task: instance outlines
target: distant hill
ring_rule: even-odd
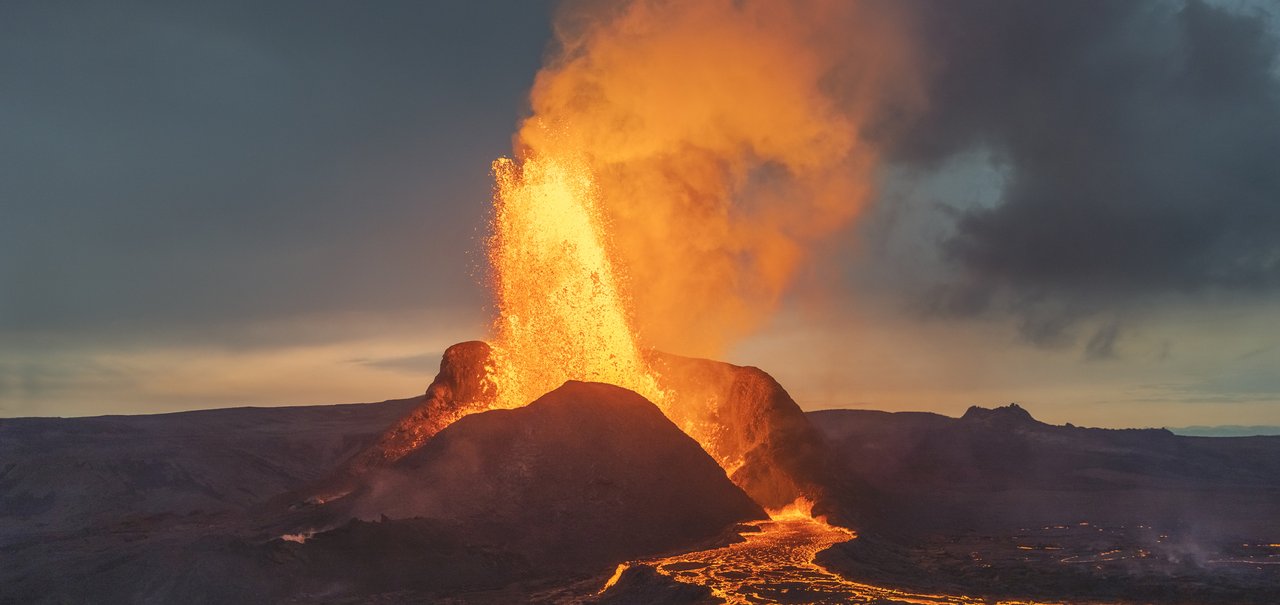
[[[810,411],[809,417],[831,443],[844,472],[867,487],[869,508],[859,539],[837,545],[819,556],[826,567],[868,582],[909,587],[924,592],[972,593],[1021,601],[1166,603],[1208,605],[1273,605],[1280,602],[1280,550],[1269,546],[1280,542],[1280,437],[1201,437],[1177,435],[1165,429],[1102,429],[1051,425],[1037,421],[1026,409],[1013,405],[992,409],[972,407],[960,419],[929,413],[892,413],[863,410]]]
[[[6,534],[100,527],[137,517],[237,512],[326,475],[340,461],[369,446],[384,429],[421,402],[421,396],[379,403],[267,408],[232,408],[149,415],[70,418],[0,418],[0,547]]]
[[[1251,426],[1232,425],[1200,426],[1194,426],[1171,428],[1167,429],[1176,434],[1187,436],[1222,437],[1272,436],[1280,436],[1280,426],[1255,425]]]
[[[1249,533],[1280,526],[1280,437],[1185,437],[1164,429],[1105,429],[1050,425],[1036,420],[1026,410],[1015,404],[992,409],[972,407],[959,419],[932,413],[859,410],[821,410],[807,415],[830,442],[845,469],[877,491],[887,515],[898,519],[896,527],[934,527],[1049,524],[1070,521],[1091,521],[1123,523],[1162,522],[1194,525],[1204,533]]]

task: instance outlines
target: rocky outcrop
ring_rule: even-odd
[[[1016,403],[1010,403],[1009,405],[995,408],[985,408],[977,405],[969,407],[960,420],[973,423],[981,423],[996,426],[1012,427],[1023,426],[1033,426],[1041,424],[1031,416],[1029,412]]]
[[[416,449],[441,430],[465,415],[485,410],[494,397],[494,386],[487,376],[486,368],[491,350],[487,343],[480,341],[467,341],[450,346],[443,354],[438,374],[427,389],[424,401],[385,432],[374,445],[362,452],[351,461],[348,471],[358,473],[394,462]]]
[[[649,357],[663,388],[670,393],[669,413],[677,423],[695,428],[708,452],[724,466],[734,482],[765,508],[780,508],[803,496],[820,503],[826,498],[827,449],[822,437],[783,387],[767,373],[757,368],[654,352]]]

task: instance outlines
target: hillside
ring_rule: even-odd
[[[765,516],[701,448],[640,395],[609,385],[571,382],[523,408],[476,413],[452,424],[408,457],[359,477],[355,491],[325,503],[284,508],[275,499],[239,510],[216,489],[203,495],[220,510],[141,515],[115,508],[134,501],[151,510],[189,501],[187,488],[145,490],[121,480],[123,496],[91,506],[91,500],[73,501],[100,521],[71,531],[44,526],[5,535],[0,545],[12,560],[0,570],[0,603],[121,602],[240,603],[310,602],[428,602],[488,591],[517,590],[493,597],[498,603],[527,600],[514,586],[549,579],[559,582],[609,572],[618,561],[715,543],[738,523]],[[372,433],[344,442],[326,421],[342,421],[326,411],[302,410],[290,447],[265,440],[242,443],[236,454],[201,456],[174,466],[194,473],[191,484],[223,478],[253,493],[333,470],[341,451],[371,442]],[[240,473],[244,455],[268,457],[282,447],[315,453],[313,472]],[[92,452],[94,469],[128,468],[140,451],[132,440],[99,441],[92,450],[44,444],[67,460],[77,453]],[[220,415],[147,419],[178,431],[197,424],[204,433],[219,427],[251,432],[244,416],[264,420],[256,411],[227,410],[237,421],[219,424]],[[369,406],[348,409],[371,418],[346,420],[359,427],[386,420],[385,410]],[[71,475],[64,491],[79,489],[80,475]],[[86,420],[62,420],[76,430]],[[59,489],[57,474],[44,480]]]

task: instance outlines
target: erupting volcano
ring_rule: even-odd
[[[1274,605],[1280,603],[1280,437],[1200,438],[1167,429],[1087,429],[1038,421],[1042,402],[976,407],[955,418],[926,412],[825,409],[806,412],[770,373],[741,361],[769,366],[809,405],[855,396],[892,406],[925,392],[932,409],[1045,379],[1037,393],[1067,393],[1080,401],[1074,381],[1127,354],[1144,381],[1195,367],[1164,337],[1132,330],[1147,287],[1156,298],[1178,291],[1269,290],[1280,275],[1280,249],[1266,235],[1276,197],[1254,185],[1280,183],[1257,157],[1272,158],[1280,120],[1266,104],[1220,104],[1233,95],[1280,99],[1280,88],[1236,79],[1249,69],[1275,75],[1264,26],[1210,3],[1061,3],[1065,19],[1033,18],[1026,4],[842,0],[559,1],[542,59],[499,43],[488,69],[460,60],[456,41],[475,32],[402,28],[394,9],[359,6],[377,16],[368,32],[335,19],[314,30],[324,52],[280,52],[275,39],[250,44],[250,29],[190,33],[168,19],[185,11],[213,24],[204,7],[148,15],[143,43],[195,39],[185,53],[219,67],[247,56],[279,59],[206,79],[179,72],[192,94],[148,94],[168,102],[197,99],[200,123],[273,100],[302,121],[378,96],[381,84],[424,86],[421,96],[377,105],[413,107],[433,128],[465,115],[473,121],[444,137],[402,116],[362,115],[324,136],[293,136],[294,142],[337,141],[350,168],[340,181],[317,180],[310,150],[259,164],[273,146],[240,141],[233,154],[183,139],[176,156],[249,158],[243,179],[146,184],[146,193],[215,189],[226,199],[240,194],[241,180],[268,183],[273,200],[251,217],[287,216],[289,237],[240,250],[230,263],[255,297],[290,296],[261,306],[197,281],[205,328],[220,334],[188,348],[167,343],[186,333],[168,307],[140,306],[134,316],[157,317],[111,355],[60,349],[37,325],[93,296],[0,300],[0,335],[14,334],[54,365],[14,364],[0,349],[0,413],[6,395],[48,397],[69,384],[192,401],[182,361],[213,356],[237,369],[217,401],[259,402],[231,390],[260,380],[266,389],[292,380],[334,402],[318,368],[342,367],[382,389],[393,374],[422,395],[377,404],[221,409],[138,416],[0,418],[0,603],[539,603],[545,605]],[[293,237],[330,234],[309,213],[275,212],[327,189],[412,192],[412,220],[381,232],[342,214],[341,231],[398,241],[351,266],[423,265],[426,238],[433,270],[460,262],[468,238],[418,230],[432,220],[451,228],[455,201],[424,200],[417,187],[441,173],[474,166],[469,224],[484,229],[482,278],[397,280],[420,288],[373,293],[378,288],[356,278],[334,292],[293,273],[305,257],[343,266],[346,250]],[[48,172],[73,185],[130,181],[102,177],[120,158],[93,158],[93,170],[62,179],[80,154],[58,150],[71,131],[102,130],[113,140],[84,148],[116,152],[120,131],[54,121],[60,106],[19,99],[0,114],[39,143],[8,158],[51,158]],[[518,69],[525,79],[500,98],[526,99],[510,140],[512,106],[492,115],[415,105],[493,70]],[[1215,398],[1248,408],[1266,374],[1219,372],[1198,383],[1134,386],[1133,410],[1152,410],[1150,391],[1191,406]],[[356,128],[439,139],[430,177],[415,174],[403,188],[384,165],[424,165],[351,151],[372,148]],[[187,257],[137,253],[148,239],[191,239],[197,247],[226,225],[194,230],[195,238],[130,237],[119,247],[143,270],[115,280],[91,262],[93,293],[152,281],[176,290],[156,267],[189,266]],[[423,292],[474,287],[460,332],[407,329],[396,309],[423,307]],[[314,85],[316,102],[296,112],[291,78],[279,77],[314,56],[315,64],[359,77],[348,86]],[[1004,325],[1044,351],[1029,363],[1005,352],[966,358],[992,342],[958,317]],[[356,314],[397,332],[396,341],[354,341],[344,319],[353,299],[385,297]],[[445,64],[445,79],[384,69],[416,45],[445,41],[427,62]],[[93,337],[135,331],[116,324],[109,295],[68,326]],[[67,62],[61,47],[27,54],[55,58],[57,77],[36,78],[31,89],[63,90],[62,72],[117,73]],[[174,130],[165,118],[118,103],[117,88],[95,80],[85,96]],[[19,292],[70,271],[0,266]],[[38,27],[58,20],[26,6],[0,27]],[[1274,333],[1238,358],[1261,367],[1277,355]],[[231,81],[253,93],[207,103],[206,88]],[[413,22],[473,8],[419,6],[401,16]],[[305,21],[349,3],[273,11]],[[1073,328],[1087,326],[1082,358],[1064,361]],[[244,369],[261,356],[307,374]],[[371,46],[368,69],[344,62],[351,46]],[[485,6],[485,31],[520,21]],[[828,277],[840,273],[839,306],[827,316]],[[1121,80],[1137,92],[1095,110]],[[1234,212],[1179,196],[1248,202]],[[107,60],[157,54],[124,47],[102,53]],[[299,172],[306,185],[280,187],[275,172]],[[1123,138],[1145,136],[1161,141],[1157,153]],[[1125,118],[1154,99],[1189,97]],[[39,36],[3,35],[8,51]],[[1201,56],[1222,35],[1227,57]],[[1235,159],[1215,147],[1264,149]],[[902,260],[866,252],[913,248]],[[1216,183],[1240,167],[1236,191]],[[1174,172],[1164,164],[1193,159],[1194,169]]]
[[[820,85],[830,61],[803,38],[814,32],[813,16],[762,3],[677,5],[636,2],[611,19],[561,40],[560,54],[540,73],[532,95],[534,113],[519,130],[516,158],[497,159],[488,257],[496,313],[490,343],[464,343],[449,349],[425,401],[350,465],[354,478],[317,500],[362,498],[357,510],[387,512],[364,475],[398,467],[470,414],[520,408],[571,381],[608,383],[643,396],[700,446],[757,505],[787,514],[763,527],[764,535],[787,534],[786,540],[765,542],[800,549],[807,566],[816,552],[853,534],[810,517],[814,502],[825,513],[849,519],[828,497],[833,485],[823,442],[797,405],[773,379],[759,370],[658,352],[654,345],[678,345],[680,353],[716,351],[766,316],[806,253],[803,248],[851,219],[864,198],[871,155],[858,144],[856,116],[840,111]],[[729,99],[747,90],[763,93],[751,99]],[[701,49],[691,61],[681,53],[692,45]],[[873,75],[854,89],[869,91]],[[796,531],[796,524],[830,531]]]
[[[817,14],[776,4],[715,2],[691,4],[633,2],[613,15],[560,31],[558,50],[539,74],[530,97],[533,113],[519,128],[515,155],[492,164],[496,183],[487,255],[496,314],[488,347],[449,353],[441,372],[454,386],[433,385],[428,406],[401,424],[367,460],[395,460],[461,416],[480,411],[521,407],[569,380],[611,383],[643,395],[713,457],[731,478],[763,505],[776,509],[804,496],[820,501],[821,445],[793,400],[765,373],[660,353],[716,353],[765,319],[813,246],[851,220],[868,194],[874,155],[858,138],[864,111],[891,81],[889,67],[899,60],[886,21],[868,16],[867,46],[877,42],[877,66],[844,79],[838,103],[827,82],[841,59],[816,41],[843,33],[824,28],[826,17],[852,21],[864,8],[832,5]]]

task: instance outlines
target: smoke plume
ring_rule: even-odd
[[[807,2],[634,0],[630,2],[567,4],[556,21],[556,45],[531,89],[531,114],[516,134],[516,159],[574,158],[590,168],[597,205],[605,223],[604,241],[616,263],[641,344],[689,354],[712,355],[762,324],[814,248],[854,219],[872,194],[877,155],[865,138],[889,108],[908,109],[920,99],[911,75],[909,46],[892,9],[844,2]]]

